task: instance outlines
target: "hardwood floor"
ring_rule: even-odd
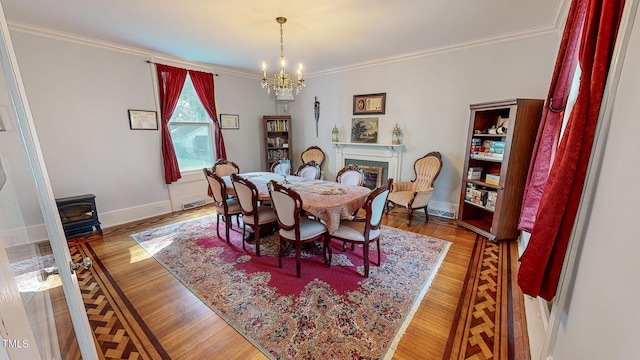
[[[517,270],[515,243],[493,244],[467,230],[457,227],[453,221],[432,216],[426,225],[423,214],[415,214],[410,227],[405,224],[406,217],[404,211],[394,209],[385,217],[382,224],[450,241],[452,244],[432,284],[394,353],[394,359],[499,358],[511,358],[526,359],[530,357],[523,314],[522,295],[513,284]],[[106,288],[112,282],[120,293],[121,302],[136,310],[121,321],[131,332],[144,334],[132,340],[143,346],[160,348],[139,354],[141,358],[202,359],[266,359],[264,355],[203,303],[131,239],[130,235],[147,229],[214,213],[210,205],[198,209],[162,216],[104,230],[104,234],[74,239],[94,260],[97,274],[103,268],[108,275],[101,281]],[[492,309],[494,318],[484,316],[479,320],[471,317],[475,306]],[[480,335],[470,333],[470,328],[485,320],[484,328],[494,327]],[[479,273],[487,269],[495,275],[495,280]]]

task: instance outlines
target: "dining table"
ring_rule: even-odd
[[[333,234],[338,229],[341,219],[351,218],[354,212],[362,207],[367,196],[372,191],[367,187],[345,184],[323,180],[312,179],[289,175],[285,176],[270,172],[249,172],[237,174],[256,185],[259,201],[270,202],[270,196],[267,184],[273,180],[295,191],[300,195],[302,202],[302,209],[324,222],[327,227],[329,234]],[[229,194],[235,193],[230,176],[223,176]]]

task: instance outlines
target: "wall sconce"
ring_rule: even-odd
[[[338,131],[338,130],[335,124],[334,123],[334,128],[332,130],[332,142],[339,142]]]
[[[393,145],[397,145],[400,144],[400,140],[401,132],[399,128],[397,122],[392,132],[392,143]]]

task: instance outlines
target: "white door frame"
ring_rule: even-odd
[[[2,66],[8,93],[13,102],[17,125],[22,134],[23,142],[35,184],[38,200],[48,234],[53,254],[58,267],[64,293],[78,343],[80,351],[84,359],[98,359],[91,329],[79,288],[77,277],[66,264],[71,264],[71,258],[54,197],[29,105],[19,69],[3,8],[0,2],[0,51]],[[17,304],[17,300],[22,307],[20,296],[16,299],[14,293],[4,288],[16,287],[14,280],[4,283],[0,289],[0,294],[9,296],[9,301],[0,303],[4,327],[24,332],[24,326],[28,321],[21,324],[10,321],[4,322],[6,306]],[[6,253],[3,246],[0,252]],[[11,357],[16,359],[25,357]]]
[[[587,227],[590,218],[599,177],[612,115],[615,97],[621,73],[626,52],[636,16],[639,0],[626,0],[624,7],[602,101],[591,156],[576,218],[570,237],[559,281],[557,293],[553,300],[552,309],[542,351],[541,359],[552,359],[556,345],[556,341],[563,319],[569,308],[572,292],[575,282],[578,262],[582,245],[586,236]]]

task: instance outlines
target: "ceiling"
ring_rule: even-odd
[[[0,0],[11,28],[40,28],[105,41],[156,53],[162,53],[193,61],[210,63],[258,76],[264,60],[271,75],[277,66],[280,49],[280,32],[276,17],[283,16],[289,19],[284,26],[284,52],[291,70],[302,62],[304,74],[317,74],[365,64],[494,40],[558,30],[566,0],[407,0],[385,1],[349,0],[321,1],[289,0],[120,0],[98,1],[76,0]]]

